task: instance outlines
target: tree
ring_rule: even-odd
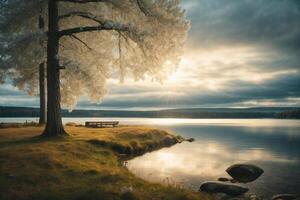
[[[168,73],[172,72],[179,62],[186,36],[188,24],[184,17],[184,12],[181,8],[179,0],[64,0],[49,0],[48,5],[48,30],[47,63],[47,87],[48,94],[47,113],[47,123],[44,135],[53,136],[64,134],[60,113],[60,90],[62,94],[62,103],[71,108],[75,106],[80,95],[88,96],[91,101],[100,101],[106,92],[105,85],[107,79],[119,76],[120,81],[125,81],[124,77],[131,77],[137,80],[151,77],[156,81],[162,81]]]
[[[45,83],[45,62],[44,62],[39,65],[39,87],[40,105],[40,110],[39,121],[39,125],[44,125],[46,122],[46,100]],[[44,29],[44,21],[42,9],[41,9],[38,26],[41,31],[45,30]],[[40,41],[40,44],[43,48],[43,41]]]
[[[7,1],[0,1],[0,31],[0,80],[2,84],[6,81],[11,82],[21,90],[25,90],[30,95],[37,95],[39,92],[40,100],[40,115],[39,124],[41,125],[45,124],[46,119],[45,114],[46,110],[45,105],[45,69],[43,61],[45,58],[44,44],[45,38],[43,29],[44,27],[44,23],[42,15],[42,4],[39,9],[34,9],[31,16],[30,15],[26,15],[27,23],[23,24],[22,15],[19,15],[26,6],[25,2]],[[39,20],[35,18],[36,14],[34,11],[38,10],[40,10]],[[27,10],[34,5],[29,2]]]
[[[40,125],[44,125],[46,122],[46,102],[45,79],[45,64],[44,62],[39,65],[39,89],[40,107],[39,124]]]

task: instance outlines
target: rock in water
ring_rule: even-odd
[[[228,195],[235,196],[241,195],[247,192],[250,189],[241,186],[227,183],[217,182],[204,182],[200,187],[200,191],[210,193],[224,193]]]
[[[190,142],[194,142],[196,140],[193,138],[188,138],[190,139],[186,139],[186,141]]]
[[[264,171],[260,168],[254,165],[248,164],[237,164],[230,166],[226,171],[232,178],[238,182],[242,183],[246,183],[251,182],[255,180],[262,175]]]
[[[236,183],[239,182],[234,179],[230,179],[230,182],[232,183]]]
[[[292,200],[296,199],[300,197],[299,195],[291,194],[277,194],[279,195],[274,195],[272,198],[272,200]]]
[[[229,179],[227,178],[222,177],[217,179],[219,180],[217,181],[225,182],[229,182]]]

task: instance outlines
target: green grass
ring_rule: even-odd
[[[77,200],[187,200],[210,199],[212,198],[206,195],[170,186],[165,186],[158,184],[149,183],[135,176],[119,163],[119,154],[129,154],[133,155],[153,150],[182,141],[182,138],[171,135],[165,131],[144,127],[125,127],[98,129],[79,127],[67,126],[66,130],[71,136],[67,137],[52,139],[45,139],[38,136],[42,131],[43,127],[5,128],[0,130],[0,200],[62,200],[66,199]]]

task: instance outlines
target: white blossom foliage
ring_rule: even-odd
[[[58,57],[61,65],[65,67],[61,72],[62,104],[72,109],[76,104],[80,96],[84,95],[94,102],[99,102],[106,93],[106,81],[111,78],[119,78],[122,83],[128,78],[139,80],[151,77],[154,81],[163,81],[167,75],[174,71],[180,60],[189,24],[186,20],[179,0],[112,0],[90,3],[75,3],[65,0],[59,3],[59,26],[61,31],[65,33],[71,33],[70,30],[78,28],[77,33],[67,34],[60,39],[60,48]],[[0,25],[0,80],[12,79],[17,86],[33,94],[37,85],[37,73],[39,63],[45,60],[45,51],[46,35],[37,28],[38,15],[42,12],[44,17],[47,18],[46,0],[0,0],[1,4]],[[83,31],[88,27],[99,27],[93,31]],[[13,16],[23,16],[14,18]]]

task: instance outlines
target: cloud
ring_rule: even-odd
[[[191,28],[183,59],[177,71],[173,74],[162,84],[152,82],[148,80],[136,82],[128,80],[123,84],[119,84],[117,80],[110,80],[108,85],[109,93],[103,100],[101,104],[90,104],[85,97],[78,103],[78,108],[117,109],[149,109],[183,107],[206,107],[235,106],[288,106],[300,106],[300,2],[296,0],[274,0],[270,1],[260,0],[183,0],[182,4],[187,12],[187,16],[191,21]],[[14,88],[8,85],[0,86],[0,105],[34,106],[38,106],[38,99],[19,92]]]
[[[268,106],[288,105],[293,106],[298,105],[299,99],[297,99],[300,95],[299,75],[283,74],[285,75],[279,75],[276,79],[272,79],[265,82],[264,85],[243,81],[238,81],[234,80],[228,83],[228,87],[220,91],[203,90],[197,90],[197,87],[192,88],[183,94],[166,96],[163,92],[163,87],[161,90],[151,93],[146,93],[147,89],[138,93],[131,94],[127,95],[117,94],[105,97],[101,104],[91,104],[86,101],[82,101],[78,107],[105,108],[153,108],[195,107],[202,107],[235,106],[257,106],[264,105]]]
[[[35,107],[39,106],[39,102],[37,97],[28,96],[25,92],[20,91],[15,87],[8,83],[7,83],[0,86],[0,106],[8,106]]]
[[[190,33],[190,44],[196,48],[201,47],[216,47],[230,45],[253,44],[274,47],[279,49],[299,52],[300,40],[300,24],[299,20],[300,15],[299,2],[293,1],[288,1],[276,0],[267,2],[263,0],[242,0],[238,1],[232,0],[199,0],[198,3],[191,8],[188,13],[188,17],[192,20],[192,29]]]

